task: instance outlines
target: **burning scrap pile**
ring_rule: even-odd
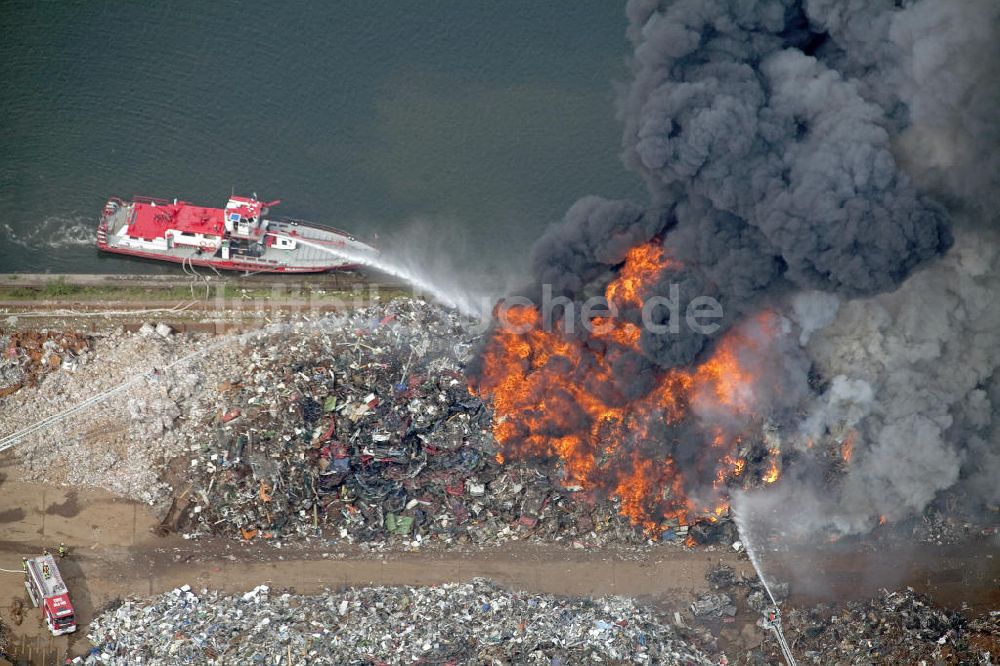
[[[908,589],[895,591],[882,591],[881,596],[865,601],[823,605],[811,608],[790,610],[784,617],[786,632],[795,638],[795,651],[803,663],[824,664],[838,663],[893,664],[945,663],[950,664],[993,664],[1000,653],[1000,613],[994,612],[987,617],[971,618],[959,613],[938,608],[927,597]],[[767,654],[768,660],[778,659],[776,646]]]
[[[35,386],[42,374],[58,369],[65,364],[71,368],[78,356],[87,352],[91,345],[92,339],[83,333],[72,331],[54,331],[44,330],[13,330],[8,332],[0,331],[0,398],[10,395],[24,386]]]
[[[300,537],[321,537],[352,542],[383,542],[389,539],[408,542],[479,543],[517,538],[574,539],[580,544],[644,541],[610,505],[574,501],[573,493],[549,479],[549,468],[524,462],[499,462],[488,409],[470,392],[463,373],[478,338],[457,315],[420,302],[402,299],[354,312],[323,324],[320,333],[283,332],[254,342],[221,382],[213,436],[191,446],[186,535],[223,534],[246,540],[259,539],[279,541]]]
[[[989,0],[852,3],[784,0],[697,2],[630,0],[628,7],[632,76],[619,101],[625,164],[648,185],[648,205],[584,196],[535,243],[531,283],[500,307],[474,377],[475,391],[497,411],[493,429],[505,459],[554,458],[565,466],[564,482],[599,498],[618,497],[624,514],[650,532],[724,515],[732,489],[776,481],[797,487],[795,513],[784,516],[799,532],[859,533],[916,515],[953,487],[974,512],[1000,501],[995,480],[1000,374],[996,352],[999,313],[994,296],[1000,281],[1000,239],[995,232],[1000,138],[996,123],[1000,6]]]
[[[650,611],[621,596],[589,600],[510,592],[486,580],[476,579],[470,584],[448,584],[437,587],[388,587],[358,588],[315,596],[271,595],[265,585],[239,597],[204,591],[198,597],[186,586],[145,603],[130,601],[94,619],[88,637],[98,646],[86,663],[124,664],[225,663],[395,664],[414,663],[458,664],[473,663],[516,664],[638,663],[706,665],[714,663],[698,648],[688,644]]]
[[[758,410],[758,394],[783,391],[768,368],[777,352],[782,321],[769,311],[728,332],[705,360],[686,368],[658,368],[643,356],[644,331],[636,321],[599,317],[587,323],[587,328],[577,334],[561,325],[548,326],[538,308],[530,306],[500,304],[498,322],[484,350],[476,388],[478,395],[490,400],[495,412],[493,430],[506,458],[555,458],[564,465],[564,484],[619,499],[623,515],[654,534],[702,519],[712,523],[728,515],[728,488],[774,483],[780,475],[783,454],[773,439],[766,438]],[[679,268],[657,241],[629,249],[616,276],[605,286],[605,297],[613,310],[641,309],[663,272]],[[707,429],[700,426],[710,417],[715,423]]]

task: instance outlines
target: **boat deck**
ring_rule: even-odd
[[[273,246],[265,247],[259,255],[233,249],[228,260],[222,258],[221,250],[201,249],[191,246],[167,246],[166,238],[136,239],[128,236],[128,220],[130,205],[122,206],[107,218],[107,231],[104,237],[107,251],[170,261],[178,263],[246,271],[313,272],[348,269],[364,263],[364,258],[375,253],[373,248],[343,233],[291,220],[269,220],[267,233],[273,236],[288,238],[297,242],[295,249],[281,249]]]

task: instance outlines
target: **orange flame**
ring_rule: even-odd
[[[852,457],[857,433],[852,429],[845,437],[840,446],[840,455],[845,463],[849,463]]]
[[[642,455],[643,442],[663,441],[664,428],[680,423],[692,410],[715,410],[730,416],[751,417],[754,409],[754,370],[745,363],[743,351],[758,347],[774,337],[777,329],[775,316],[764,312],[753,321],[753,335],[746,329],[733,329],[721,338],[711,356],[693,368],[664,370],[653,377],[652,388],[640,397],[625,397],[611,364],[630,355],[639,360],[641,330],[634,323],[610,318],[594,318],[590,341],[568,336],[559,329],[544,330],[538,310],[529,305],[499,306],[496,327],[482,354],[482,370],[473,391],[492,402],[495,417],[493,431],[504,456],[556,458],[562,463],[565,484],[603,490],[619,499],[620,512],[633,523],[652,533],[666,529],[665,520],[684,525],[699,519],[715,521],[728,513],[725,485],[743,474],[747,462],[737,454],[738,438],[719,431],[698,451],[699,465],[713,470],[708,495],[699,489],[699,502],[688,498],[689,482],[669,454]],[[641,306],[647,290],[663,271],[679,265],[667,258],[657,242],[630,249],[618,276],[606,287],[605,296],[614,305]],[[775,482],[780,474],[773,458],[765,482]]]
[[[678,265],[665,257],[662,245],[654,242],[641,245],[632,248],[627,252],[624,264],[615,280],[610,283],[606,289],[605,294],[608,301],[623,305],[631,305],[641,307],[643,303],[644,290],[667,268]]]
[[[767,484],[774,484],[780,477],[780,470],[777,465],[775,458],[771,458],[768,464],[768,468],[762,476],[762,481]]]

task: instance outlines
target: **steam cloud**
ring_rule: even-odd
[[[856,460],[839,489],[824,488],[806,471],[786,483],[786,491],[810,494],[808,528],[866,531],[883,515],[899,519],[923,510],[943,490],[962,483],[974,502],[999,502],[1000,434],[996,420],[1000,399],[998,279],[997,205],[1000,201],[1000,84],[1000,5],[993,0],[757,0],[630,0],[628,36],[634,46],[633,77],[620,99],[624,163],[646,181],[651,201],[647,206],[589,196],[582,199],[534,246],[533,269],[537,285],[550,284],[557,294],[580,298],[599,290],[630,247],[657,238],[681,267],[664,270],[654,294],[679,284],[682,300],[710,294],[722,303],[726,317],[718,334],[764,306],[779,307],[798,325],[796,354],[811,360],[810,390],[803,390],[796,408],[807,416],[786,428],[787,441],[803,446],[806,441],[854,428],[858,434]],[[679,334],[642,332],[641,350],[648,361],[662,368],[691,363],[712,344],[711,337],[682,325]],[[653,313],[659,323],[670,315],[666,310]]]

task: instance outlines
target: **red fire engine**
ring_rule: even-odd
[[[54,558],[50,553],[26,560],[26,575],[25,586],[34,605],[41,608],[44,619],[53,636],[74,632],[77,627],[75,621],[75,613],[68,594],[68,590]]]

